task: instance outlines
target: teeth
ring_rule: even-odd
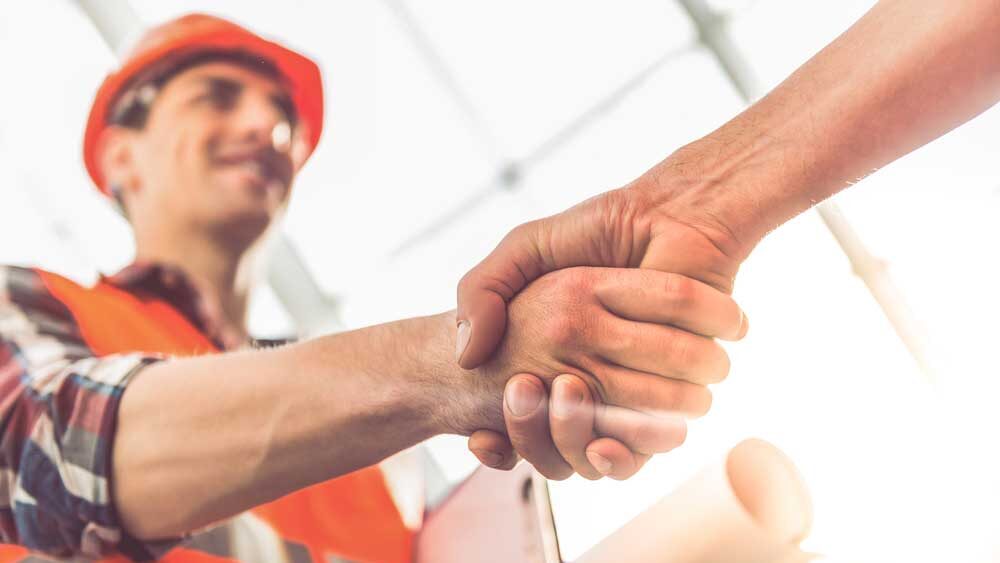
[[[240,164],[240,167],[247,173],[259,176],[263,176],[263,168],[259,162],[252,160],[248,160]]]

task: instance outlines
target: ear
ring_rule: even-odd
[[[298,173],[308,158],[308,132],[305,125],[301,123],[295,129],[290,140],[290,155],[295,173]]]
[[[107,189],[115,185],[123,191],[135,193],[141,189],[135,156],[137,137],[137,131],[124,127],[111,125],[104,130],[98,140],[96,151],[97,160],[103,174],[105,185],[101,187]]]

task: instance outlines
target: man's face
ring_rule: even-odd
[[[134,177],[139,189],[131,190],[130,212],[139,229],[144,216],[154,213],[180,228],[207,229],[240,243],[255,240],[286,204],[295,170],[289,151],[294,124],[290,112],[292,105],[285,89],[278,81],[233,63],[209,62],[185,70],[170,79],[156,96],[144,128],[133,138]]]

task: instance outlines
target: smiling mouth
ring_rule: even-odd
[[[254,154],[228,156],[216,159],[215,165],[222,169],[239,171],[249,178],[259,187],[270,187],[273,183],[283,186],[285,182],[279,176],[266,156]]]
[[[255,160],[248,160],[227,165],[263,182],[267,181],[270,176],[263,165],[259,162]]]

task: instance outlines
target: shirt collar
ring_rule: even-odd
[[[101,275],[102,281],[141,297],[151,297],[160,299],[168,303],[184,316],[199,330],[221,349],[229,350],[256,343],[243,338],[241,331],[226,321],[219,307],[209,301],[185,272],[178,267],[170,264],[153,262],[136,262],[110,276]]]

